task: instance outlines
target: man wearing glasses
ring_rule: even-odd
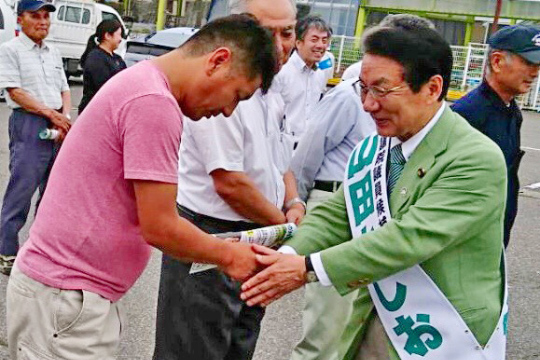
[[[298,193],[302,200],[307,201],[307,211],[329,199],[338,189],[342,182],[348,158],[357,143],[375,131],[375,126],[371,117],[364,110],[359,100],[360,88],[357,78],[342,82],[323,97],[314,110],[310,125],[304,133],[291,162],[291,167],[297,180]],[[324,287],[319,284],[311,284],[306,287],[303,317],[303,336],[299,344],[295,347],[291,360],[329,360],[337,349],[337,345],[351,311],[355,293],[342,298],[333,287]],[[325,325],[322,332],[321,324]]]
[[[329,199],[342,183],[349,156],[358,142],[375,132],[375,125],[370,115],[364,111],[360,98],[360,68],[355,77],[342,82],[324,96],[313,111],[312,125],[305,132],[292,160],[291,167],[296,176],[299,196],[306,201],[308,212],[317,205]],[[343,297],[332,287],[323,286],[319,283],[306,285],[302,325],[303,329],[302,339],[294,349],[290,360],[333,360],[337,352],[339,341],[352,311],[352,305],[358,293],[353,292]],[[429,20],[410,14],[387,15],[381,22],[380,26],[393,27],[405,29],[426,28],[435,28]]]
[[[365,54],[360,77],[361,97],[364,108],[374,119],[378,133],[360,142],[351,155],[342,186],[331,199],[307,214],[295,236],[288,243],[287,254],[253,246],[260,254],[258,261],[268,267],[243,284],[242,298],[250,305],[261,304],[265,306],[287,293],[307,283],[316,281],[325,286],[332,286],[343,296],[359,288],[351,319],[341,337],[339,359],[385,360],[440,359],[479,359],[504,360],[506,344],[507,306],[502,254],[503,220],[506,189],[506,171],[503,155],[495,144],[475,130],[461,117],[452,111],[443,101],[448,89],[452,65],[451,49],[441,36],[432,29],[402,29],[379,27],[369,30],[364,39]]]

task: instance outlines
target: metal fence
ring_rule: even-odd
[[[454,59],[451,78],[449,98],[453,100],[457,99],[468,92],[473,89],[481,83],[487,60],[487,45],[471,43],[467,46],[451,46]],[[333,36],[331,42],[330,51],[334,54],[336,63],[334,76],[340,77],[345,69],[349,66],[361,60],[363,54],[361,48],[361,38],[342,36]],[[530,91],[530,92],[518,98],[518,102],[522,108],[531,110],[540,111],[540,81],[536,80]]]

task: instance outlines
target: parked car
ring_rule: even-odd
[[[186,27],[178,27],[163,30],[144,36],[139,37],[129,41],[127,43],[126,53],[124,59],[128,67],[133,65],[140,61],[152,58],[169,52],[172,50],[177,48],[190,38],[194,34],[198,31],[198,29]]]

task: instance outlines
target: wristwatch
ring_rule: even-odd
[[[284,207],[286,209],[284,210],[289,210],[292,206],[296,204],[300,204],[304,207],[304,211],[306,211],[307,206],[305,202],[300,198],[298,197],[296,197],[288,201],[287,202]]]
[[[313,265],[311,261],[311,258],[309,255],[305,256],[305,260],[306,272],[305,279],[307,283],[318,282],[319,280],[314,269]]]

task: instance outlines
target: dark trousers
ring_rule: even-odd
[[[39,189],[39,195],[36,209],[45,190],[50,171],[57,153],[57,144],[53,141],[40,139],[38,133],[49,126],[49,119],[20,110],[14,110],[9,119],[9,125],[10,177],[3,201],[0,217],[0,254],[7,255],[16,255],[19,248],[18,233],[26,222],[31,204],[31,200],[36,190]]]
[[[260,323],[264,315],[264,309],[260,307],[248,307],[240,298],[240,284],[216,269],[213,269],[190,275],[189,270],[192,263],[183,263],[163,254],[157,312],[156,339],[153,360],[250,360],[253,355],[260,328]],[[199,215],[184,208],[179,208],[180,215],[189,220],[201,229],[209,233],[216,233],[246,230],[260,226],[245,222],[230,222]]]

